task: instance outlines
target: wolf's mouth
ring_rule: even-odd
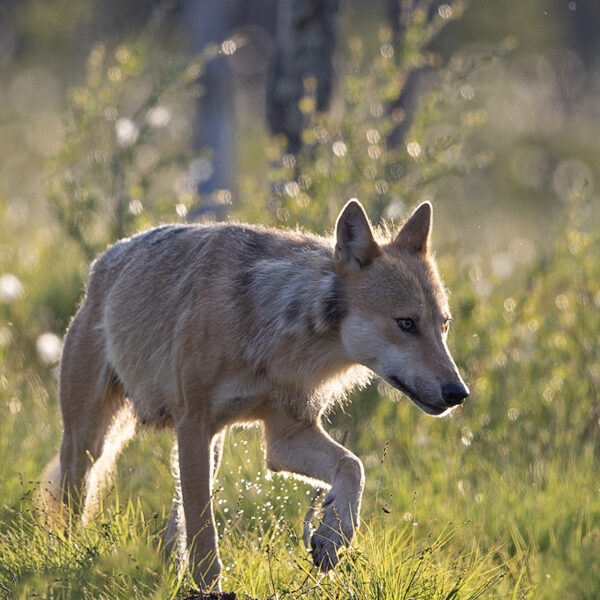
[[[398,389],[408,396],[419,408],[428,414],[437,416],[448,411],[449,407],[440,407],[422,400],[414,390],[408,386],[397,377],[393,375],[389,377],[389,382],[397,389]]]

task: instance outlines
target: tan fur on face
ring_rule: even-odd
[[[357,525],[365,472],[358,458],[332,440],[320,426],[321,414],[352,387],[365,384],[374,372],[406,392],[426,411],[436,415],[449,410],[440,390],[445,383],[463,384],[446,347],[442,325],[448,313],[446,296],[429,251],[431,205],[421,205],[396,236],[378,244],[360,204],[352,200],[339,215],[334,239],[240,224],[163,226],[115,244],[93,264],[85,299],[66,336],[61,375],[61,404],[65,429],[61,453],[62,498],[89,517],[101,483],[97,476],[107,474],[124,442],[132,435],[132,414],[141,423],[175,429],[178,451],[175,455],[178,488],[167,536],[171,545],[187,549],[197,582],[206,588],[217,584],[221,569],[210,499],[225,428],[232,424],[258,421],[264,425],[268,466],[330,484],[322,524],[313,537],[313,560],[325,570],[336,564],[338,547],[349,542]],[[399,330],[397,319],[409,317],[418,321],[418,336]]]
[[[342,326],[342,339],[349,354],[367,366],[393,386],[397,387],[390,377],[400,378],[410,390],[418,391],[421,401],[447,412],[441,392],[442,384],[449,382],[463,383],[445,344],[444,321],[450,316],[445,292],[440,282],[436,267],[430,256],[409,254],[392,246],[383,246],[383,255],[368,271],[355,273],[347,278],[348,296],[352,299],[347,318]],[[407,317],[418,322],[419,335],[414,337],[401,331],[394,321]]]

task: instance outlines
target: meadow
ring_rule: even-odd
[[[231,218],[328,232],[339,207],[348,197],[360,197],[374,221],[399,222],[421,199],[434,203],[434,249],[454,314],[448,344],[472,394],[464,406],[445,419],[429,419],[406,398],[377,380],[330,413],[325,427],[363,460],[367,478],[360,531],[335,572],[322,576],[313,568],[302,541],[302,522],[314,491],[305,483],[266,472],[259,429],[230,430],[214,496],[224,566],[223,589],[248,598],[415,600],[473,600],[478,598],[595,600],[600,594],[600,249],[598,197],[594,187],[594,125],[559,110],[560,131],[535,121],[538,107],[521,107],[521,130],[510,135],[499,91],[504,80],[517,97],[530,69],[507,58],[517,45],[512,36],[457,56],[437,70],[438,81],[424,96],[403,144],[388,142],[400,116],[381,108],[396,97],[407,75],[428,59],[427,31],[417,16],[411,23],[401,61],[392,60],[388,30],[378,32],[376,59],[356,36],[346,42],[340,107],[328,116],[317,114],[309,85],[304,104],[306,152],[295,157],[285,154],[281,140],[269,138],[251,119],[241,120],[240,173],[235,196],[220,194]],[[0,598],[186,598],[194,583],[165,552],[162,541],[174,488],[170,462],[172,434],[141,429],[118,461],[117,473],[97,517],[86,527],[71,522],[65,531],[36,500],[44,469],[58,451],[61,434],[57,376],[62,336],[81,296],[90,260],[112,240],[160,222],[186,220],[196,204],[193,153],[184,132],[190,126],[197,79],[214,48],[191,61],[152,50],[155,32],[149,30],[133,41],[95,46],[88,58],[85,80],[67,95],[61,139],[39,155],[19,155],[2,174],[0,205]],[[31,121],[0,98],[4,158]],[[38,195],[27,196],[41,161],[45,176]],[[161,124],[145,117],[160,106],[173,118]],[[137,123],[136,135],[125,138],[122,119]],[[24,184],[20,195],[7,191],[18,176]],[[548,80],[527,81],[547,93]]]

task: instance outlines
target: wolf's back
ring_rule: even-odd
[[[93,265],[84,306],[105,340],[105,355],[129,393],[139,390],[139,396],[154,394],[161,387],[166,395],[174,390],[177,365],[190,360],[206,366],[205,380],[214,380],[226,369],[250,369],[257,372],[283,370],[282,362],[292,362],[297,349],[314,343],[314,333],[324,333],[337,318],[338,300],[341,294],[334,269],[330,242],[324,238],[245,225],[222,224],[218,225],[173,225],[160,227],[120,242],[108,249]]]

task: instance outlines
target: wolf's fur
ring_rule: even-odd
[[[431,214],[430,204],[422,205],[394,238],[376,241],[361,205],[351,200],[338,217],[335,240],[294,232],[237,224],[162,226],[115,244],[93,264],[85,299],[67,333],[62,361],[60,393],[65,431],[60,454],[62,500],[90,518],[100,488],[122,446],[133,435],[135,422],[176,429],[176,472],[178,488],[167,533],[170,543],[187,547],[198,584],[209,587],[217,582],[221,569],[210,499],[225,428],[234,423],[259,422],[264,426],[267,464],[274,471],[288,471],[332,486],[324,502],[323,522],[312,539],[314,562],[326,570],[337,563],[336,549],[349,542],[358,524],[364,476],[360,459],[326,435],[319,422],[327,407],[352,387],[368,382],[372,371],[405,392],[429,414],[444,414],[468,394],[445,345],[448,314],[447,299],[428,249]],[[416,330],[401,330],[398,319],[412,319]]]

